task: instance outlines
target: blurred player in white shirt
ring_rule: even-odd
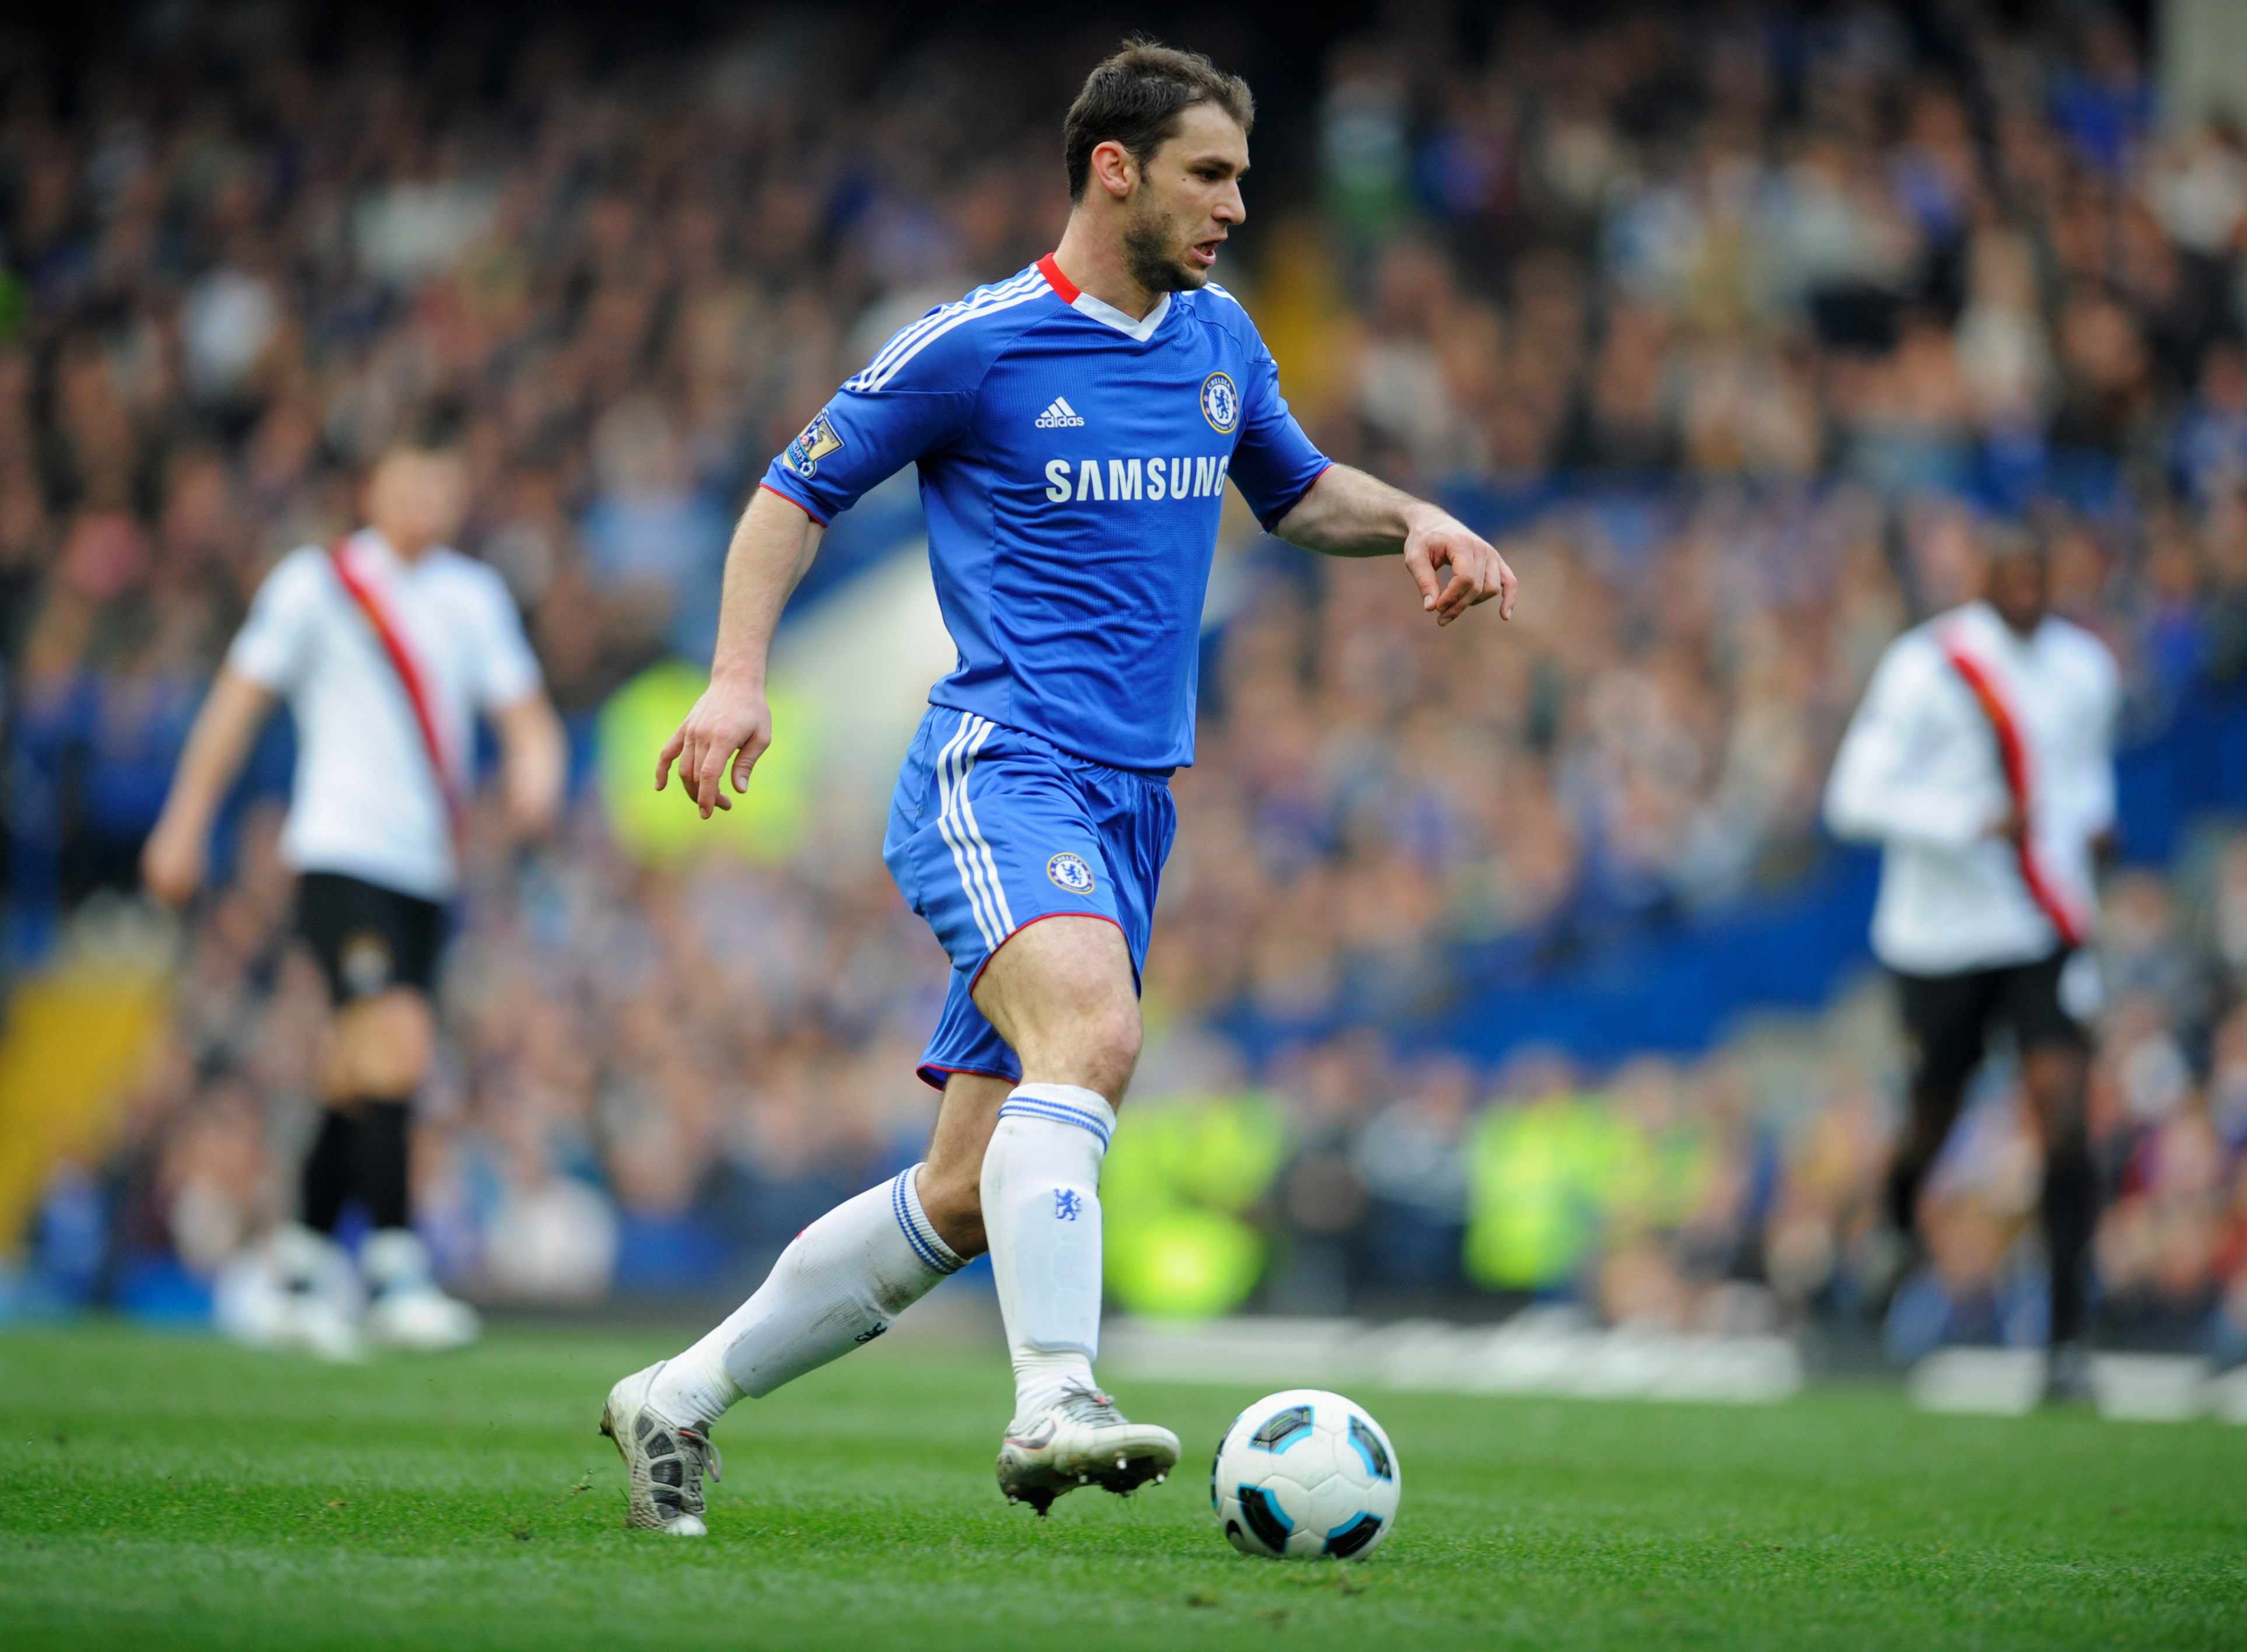
[[[461,455],[442,446],[402,443],[376,464],[364,494],[366,528],[331,549],[307,545],[282,560],[265,580],[193,727],[163,813],[143,852],[146,884],[160,898],[183,905],[201,884],[214,819],[277,700],[290,700],[299,747],[282,854],[299,876],[296,925],[326,973],[335,1014],[323,1079],[323,1123],[302,1171],[300,1225],[277,1236],[272,1258],[289,1290],[270,1314],[249,1314],[270,1339],[348,1357],[359,1347],[357,1284],[329,1241],[347,1201],[358,1199],[373,1226],[358,1259],[367,1293],[365,1331],[392,1347],[455,1347],[478,1334],[475,1312],[439,1290],[410,1222],[408,1148],[412,1102],[430,1061],[434,1030],[431,995],[449,899],[457,884],[460,816],[473,775],[475,718],[487,716],[500,738],[509,820],[518,835],[536,834],[552,819],[563,779],[563,741],[511,598],[494,571],[448,548],[468,504],[468,478]]]
[[[2090,632],[2047,613],[2047,574],[2041,545],[2024,536],[1992,535],[1984,598],[1936,617],[1898,638],[1883,657],[1839,752],[1826,797],[1826,818],[1837,836],[1881,843],[1885,852],[1871,938],[1875,955],[1896,975],[1913,1062],[1909,1120],[1895,1151],[1887,1189],[1889,1216],[1902,1233],[1911,1232],[1921,1190],[1943,1147],[1994,1023],[2009,1027],[2018,1053],[2023,1088],[2042,1131],[2045,1163],[2040,1212],[2051,1270],[2052,1381],[2055,1392],[2079,1390],[2083,1379],[2084,1266],[2096,1214],[2096,1185],[2083,1119],[2087,1042],[2080,1020],[2095,1007],[2097,982],[2085,946],[2096,920],[2095,860],[2112,832],[2115,803],[2112,747],[2121,690],[2114,659]]]

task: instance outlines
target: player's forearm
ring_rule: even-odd
[[[1451,520],[1445,512],[1363,472],[1336,463],[1321,474],[1303,497],[1274,530],[1277,536],[1306,550],[1333,556],[1370,556],[1398,554],[1416,526]]]
[[[236,779],[275,700],[270,692],[230,669],[222,668],[193,724],[166,802],[164,815],[183,825],[198,829],[208,826]]]
[[[559,719],[544,693],[534,693],[493,713],[492,720],[501,744],[507,797],[518,830],[541,830],[550,822],[561,795],[566,775],[566,742]]]
[[[725,569],[718,635],[712,676],[761,686],[764,679],[771,642],[785,603],[809,566],[823,529],[796,504],[762,486],[756,490],[734,531]]]
[[[1912,784],[1882,742],[1846,740],[1829,780],[1822,809],[1828,829],[1843,841],[1902,846],[1907,844],[1951,851],[1966,850],[1987,836],[2002,817],[2002,809],[1993,815],[1986,799],[1950,789]]]

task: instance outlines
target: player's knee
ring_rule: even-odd
[[[2037,1048],[2028,1052],[2023,1064],[2025,1082],[2032,1096],[2040,1101],[2048,1097],[2064,1101],[2072,1100],[2083,1086],[2086,1064],[2082,1053],[2063,1044]]]
[[[2066,1047],[2047,1047],[2031,1050],[2023,1062],[2023,1083],[2043,1133],[2048,1152],[2061,1149],[2084,1135],[2086,1061],[2080,1053]]]
[[[1138,1002],[1129,984],[1089,973],[1050,981],[1043,1004],[1017,1021],[1014,1036],[1027,1081],[1065,1083],[1097,1090],[1112,1102],[1120,1100],[1141,1051],[1141,1023]]]
[[[335,1089],[352,1096],[404,1097],[413,1094],[427,1068],[434,1047],[434,1017],[428,1002],[419,992],[395,987],[351,1007],[338,1016],[336,1027]]]

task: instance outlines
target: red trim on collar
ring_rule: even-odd
[[[1053,255],[1049,254],[1039,259],[1036,266],[1064,304],[1074,304],[1081,291],[1061,270]]]

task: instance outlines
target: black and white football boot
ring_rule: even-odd
[[[703,1477],[721,1480],[722,1464],[717,1447],[700,1428],[672,1422],[649,1405],[648,1395],[663,1362],[618,1381],[608,1396],[599,1430],[616,1443],[628,1475],[627,1527],[685,1537],[706,1535]]]
[[[1042,1517],[1055,1498],[1083,1485],[1094,1485],[1117,1494],[1127,1494],[1149,1483],[1162,1483],[1178,1459],[1179,1444],[1175,1434],[1159,1426],[1130,1423],[1117,1411],[1110,1396],[1095,1389],[1075,1388],[1030,1418],[1018,1420],[1009,1427],[996,1461],[997,1483],[1009,1502],[1027,1502]]]

